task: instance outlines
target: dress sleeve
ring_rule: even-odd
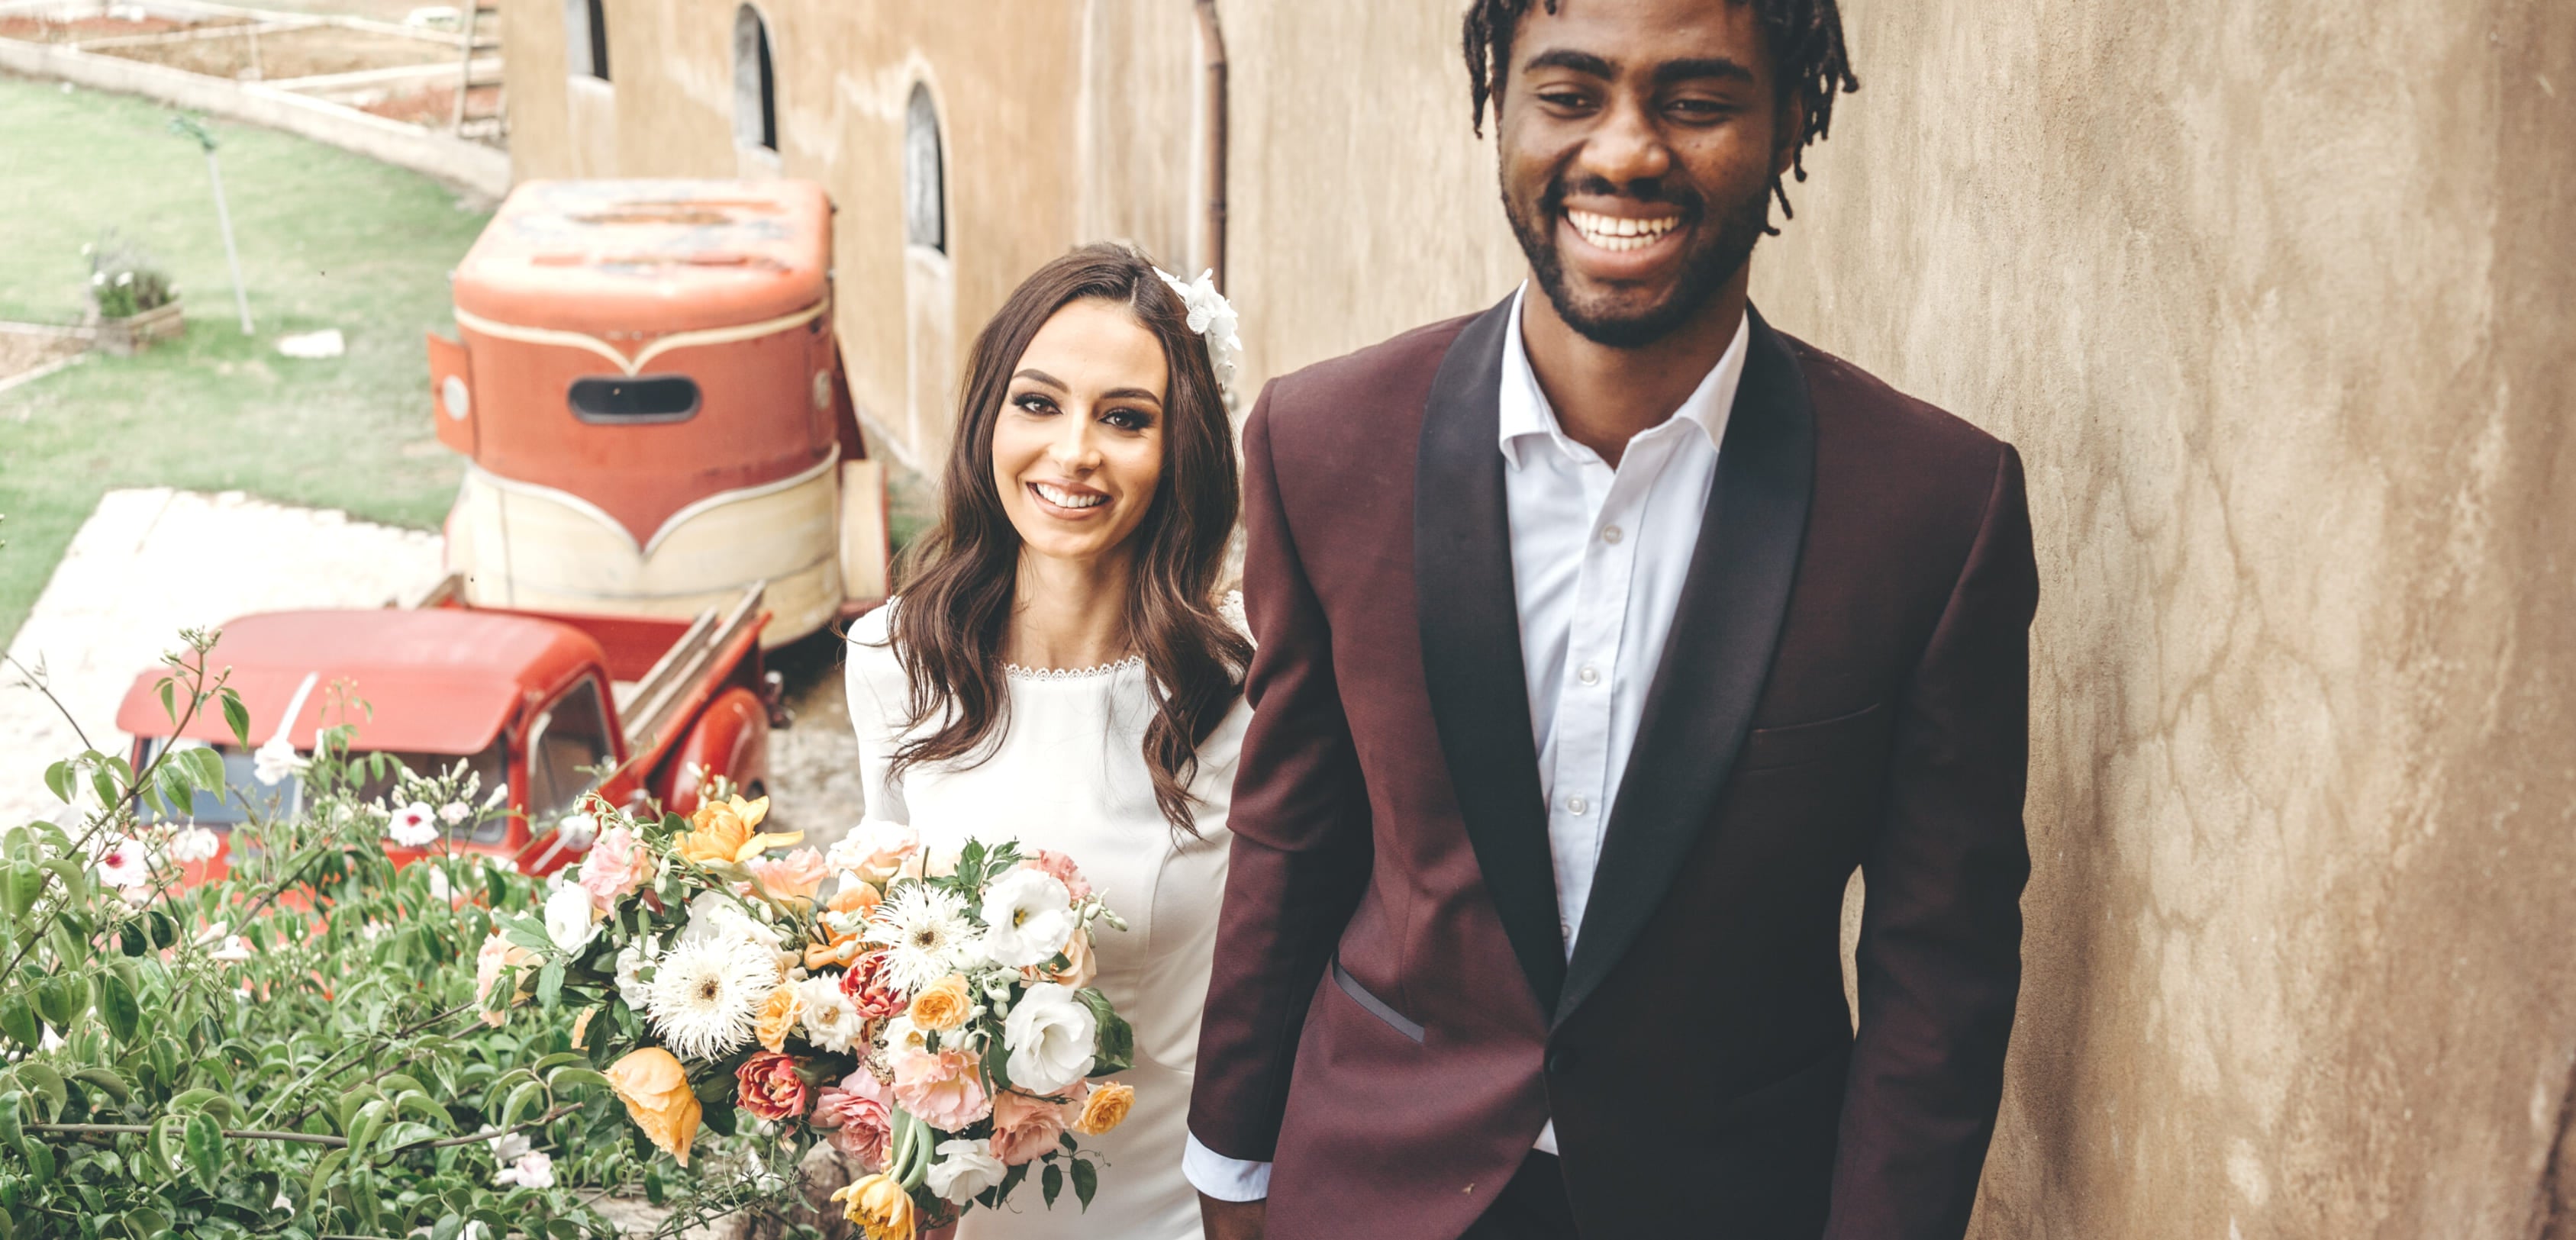
[[[858,745],[864,821],[909,824],[911,818],[898,782],[888,776],[901,728],[900,666],[887,642],[886,609],[880,608],[851,627],[845,669],[845,688],[849,712]]]

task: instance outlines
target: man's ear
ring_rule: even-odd
[[[1784,96],[1775,112],[1773,172],[1775,178],[1789,174],[1804,135],[1805,108],[1803,98],[1793,91]]]

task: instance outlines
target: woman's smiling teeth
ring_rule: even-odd
[[[1646,219],[1610,216],[1570,210],[1564,215],[1588,244],[1613,252],[1623,252],[1641,249],[1653,244],[1680,224],[1681,216],[1675,215]]]
[[[1079,494],[1063,490],[1045,483],[1031,483],[1033,490],[1043,499],[1056,506],[1069,509],[1086,509],[1104,504],[1109,500],[1106,495],[1095,493]]]

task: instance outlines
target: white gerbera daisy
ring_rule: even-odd
[[[885,948],[885,976],[904,992],[913,993],[955,971],[977,948],[975,926],[968,917],[963,899],[951,891],[921,883],[905,884],[870,917],[866,939]]]
[[[683,1059],[713,1060],[753,1040],[759,1005],[780,982],[774,953],[738,939],[678,943],[658,961],[648,992],[648,1016],[670,1050]]]
[[[840,989],[841,974],[835,972],[808,978],[796,984],[802,1004],[801,1022],[806,1039],[822,1050],[836,1053],[849,1051],[863,1032],[864,1021],[851,998]]]

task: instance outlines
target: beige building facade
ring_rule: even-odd
[[[2034,676],[2033,854],[2022,1018],[1975,1234],[1994,1240],[2576,1240],[2576,609],[2576,222],[2576,7],[2559,0],[2326,0],[2213,7],[2110,0],[1845,0],[1862,92],[1844,102],[1783,235],[1756,256],[1756,296],[1774,322],[2018,443],[2028,462],[2043,581]],[[793,174],[823,181],[838,203],[838,324],[861,406],[909,455],[937,455],[965,342],[1021,274],[1080,239],[1130,238],[1192,271],[1211,262],[1209,39],[1191,0],[766,0],[776,150],[738,107],[737,0],[601,0],[609,80],[585,71],[586,0],[508,0],[510,126],[519,176]],[[1490,148],[1470,137],[1453,0],[1222,0],[1225,268],[1255,381],[1507,294],[1521,267],[1495,201]],[[944,246],[921,245],[907,216],[907,122],[918,90],[934,104],[943,167]]]

